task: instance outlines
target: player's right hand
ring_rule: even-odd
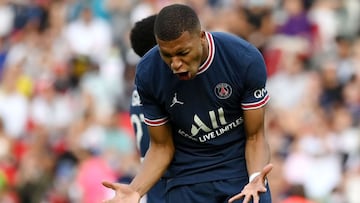
[[[101,183],[106,187],[111,189],[115,191],[115,196],[111,199],[102,201],[104,202],[102,203],[137,203],[140,201],[140,197],[139,193],[138,193],[132,189],[129,185],[125,184],[116,183],[112,183],[104,181],[104,182]]]

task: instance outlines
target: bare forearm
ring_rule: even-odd
[[[130,185],[130,186],[142,196],[159,180],[166,170],[172,159],[174,152],[174,148],[170,146],[160,145],[162,146],[151,145],[146,155],[141,167],[140,171],[133,180]]]
[[[270,151],[268,143],[265,137],[265,136],[260,135],[262,136],[251,136],[251,138],[247,140],[246,145],[245,155],[246,159],[248,173],[251,174],[255,172],[261,171],[264,166],[269,163],[270,159]]]

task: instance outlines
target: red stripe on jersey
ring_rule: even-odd
[[[167,123],[168,119],[167,116],[166,118],[156,119],[157,120],[152,120],[145,118],[144,117],[144,121],[147,125],[152,126],[159,126],[164,124]]]
[[[262,100],[254,103],[244,104],[241,105],[243,110],[247,110],[261,108],[263,106],[269,101],[270,97],[269,95],[266,95]]]
[[[213,38],[211,34],[212,33],[206,32],[206,37],[209,44],[209,54],[206,60],[205,61],[200,67],[197,74],[200,74],[206,70],[207,70],[207,69],[210,65],[214,58],[215,54],[214,55],[215,51],[215,50]]]

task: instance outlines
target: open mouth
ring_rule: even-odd
[[[176,73],[176,74],[180,80],[189,80],[190,78],[190,73],[188,72],[184,72],[180,73]]]

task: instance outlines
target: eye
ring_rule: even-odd
[[[161,53],[161,55],[165,58],[170,58],[172,56],[169,54],[165,53]]]
[[[185,56],[190,52],[182,52],[177,55],[181,56]]]

